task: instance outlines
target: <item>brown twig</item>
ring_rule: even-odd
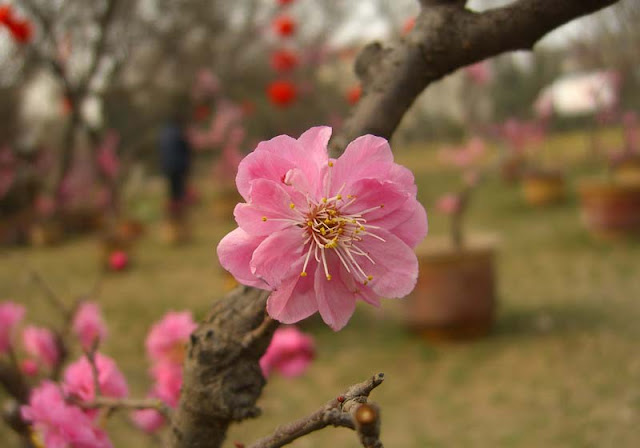
[[[170,420],[171,414],[171,410],[165,403],[158,399],[112,398],[110,397],[100,396],[89,402],[82,402],[73,397],[69,399],[78,406],[87,409],[108,409],[109,411],[122,410],[137,410],[152,409],[157,411]]]
[[[382,448],[382,444],[379,439],[379,429],[380,425],[379,410],[376,405],[368,403],[368,397],[371,391],[383,382],[384,374],[378,373],[365,381],[352,386],[342,394],[329,401],[318,410],[307,416],[295,421],[278,427],[272,434],[253,443],[247,448],[277,448],[288,444],[299,438],[328,426],[341,427],[346,427],[357,431],[360,440],[363,446],[369,448]]]

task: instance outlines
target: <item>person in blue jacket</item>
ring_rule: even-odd
[[[161,167],[163,172],[167,179],[170,202],[169,206],[170,214],[174,217],[179,218],[186,204],[186,197],[188,177],[191,166],[191,160],[192,150],[184,132],[182,120],[177,117],[172,117],[166,122],[161,131],[160,135],[159,148]]]

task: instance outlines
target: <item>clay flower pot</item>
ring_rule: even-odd
[[[431,341],[477,338],[488,333],[494,321],[496,307],[494,269],[494,245],[490,243],[481,244],[475,243],[457,250],[448,245],[430,247],[424,244],[416,249],[420,268],[418,281],[415,290],[406,298],[407,323],[411,330]]]
[[[581,206],[582,220],[589,231],[597,238],[610,239],[617,239],[629,236],[640,236],[640,184],[599,181],[593,181],[580,185],[579,191]]]
[[[561,202],[565,196],[565,184],[564,177],[561,172],[548,170],[539,170],[526,173],[523,177],[522,184],[522,189],[524,197],[527,203],[533,206],[543,206]]]

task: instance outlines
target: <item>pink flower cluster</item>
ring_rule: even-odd
[[[96,409],[85,409],[72,403],[75,399],[84,404],[90,402],[96,397],[94,368],[87,358],[84,356],[68,366],[64,373],[64,379],[61,385],[48,381],[43,381],[40,386],[32,390],[28,404],[21,407],[22,418],[31,423],[38,438],[42,440],[47,448],[58,447],[108,448],[112,445],[106,434],[100,427],[100,412]],[[97,352],[94,359],[97,376],[97,384],[103,397],[122,398],[128,396],[128,387],[125,379],[112,359]]]
[[[280,327],[275,332],[269,346],[260,361],[260,365],[264,376],[268,377],[272,371],[276,371],[284,376],[289,378],[298,376],[304,373],[311,363],[315,355],[315,348],[313,340],[311,336],[303,333],[295,327]]]
[[[546,136],[546,129],[542,123],[533,121],[522,121],[512,118],[502,124],[499,130],[502,137],[507,143],[510,149],[517,153],[523,153],[528,147],[538,145],[543,141]]]
[[[29,403],[21,408],[21,413],[24,420],[32,423],[34,431],[47,448],[65,448],[72,447],[95,448],[110,448],[112,445],[105,432],[96,425],[93,418],[78,407],[68,403],[60,387],[51,381],[44,381],[39,387],[32,390]]]
[[[353,313],[357,299],[378,306],[380,297],[395,298],[404,297],[412,290],[417,280],[418,264],[413,249],[427,234],[427,219],[425,210],[416,198],[417,189],[411,171],[393,162],[391,149],[385,139],[369,135],[360,137],[349,144],[342,156],[337,159],[328,158],[327,146],[332,128],[315,126],[296,139],[283,135],[261,143],[240,164],[235,182],[246,203],[237,204],[234,214],[239,227],[223,238],[217,249],[220,262],[240,283],[272,291],[267,304],[267,310],[270,316],[284,323],[294,323],[319,311],[324,321],[335,330],[342,329]]]
[[[160,321],[153,325],[146,339],[146,346],[147,354],[152,362],[151,375],[154,380],[154,385],[149,395],[154,398],[158,398],[174,409],[178,404],[182,382],[182,366],[184,359],[184,349],[190,335],[198,325],[194,322],[190,311],[178,312],[170,311]],[[132,417],[135,424],[143,430],[150,433],[160,429],[165,423],[165,418],[157,411],[152,408],[133,412]]]

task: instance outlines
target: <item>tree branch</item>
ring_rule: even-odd
[[[419,94],[432,83],[462,67],[508,51],[519,50],[530,50],[540,38],[554,29],[576,18],[613,4],[618,0],[518,0],[507,6],[478,13],[468,10],[459,2],[426,2],[417,18],[415,27],[409,35],[397,41],[384,46],[377,42],[366,46],[356,61],[356,73],[362,81],[363,95],[342,129],[333,139],[330,147],[335,155],[356,137],[369,133],[390,139],[402,118]]]
[[[303,436],[328,426],[341,427],[346,427],[357,431],[363,446],[368,447],[383,447],[378,438],[379,434],[379,413],[376,406],[367,403],[368,396],[373,389],[382,383],[385,374],[380,373],[361,383],[351,386],[347,391],[328,402],[318,410],[307,416],[295,421],[278,427],[273,434],[255,442],[248,448],[276,448],[286,445]]]

